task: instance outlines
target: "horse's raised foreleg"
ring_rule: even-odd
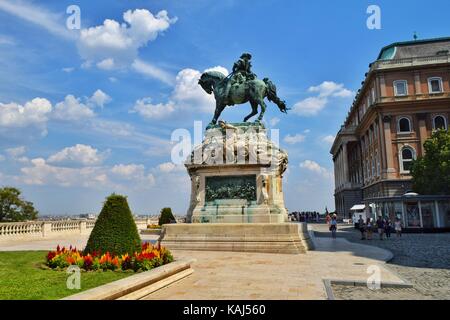
[[[225,107],[226,106],[218,103],[216,103],[216,107],[213,119],[212,118],[211,124],[215,125],[217,122],[219,118]]]
[[[266,110],[266,105],[263,99],[261,99],[259,103],[259,104],[261,107],[261,111],[259,115],[258,120],[259,122],[262,121],[264,114]]]
[[[251,101],[252,111],[249,115],[244,118],[244,122],[248,122],[247,121],[258,113],[257,106],[258,108],[258,103],[254,102],[252,102]]]

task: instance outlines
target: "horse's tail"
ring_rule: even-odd
[[[288,108],[286,107],[286,103],[277,96],[277,90],[275,85],[268,78],[264,78],[263,80],[267,87],[267,96],[268,100],[276,104],[282,112],[287,113]]]

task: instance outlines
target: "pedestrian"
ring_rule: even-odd
[[[366,228],[364,220],[360,214],[358,222],[358,227],[361,233],[361,240],[365,240],[366,238]]]
[[[396,220],[394,224],[396,235],[397,233],[397,237],[402,237],[402,223],[400,219],[398,218],[396,218]]]
[[[330,214],[327,214],[326,217],[326,221],[327,225],[330,225],[331,218]]]
[[[335,239],[336,239],[337,225],[337,216],[335,215],[334,214],[330,222],[330,228],[329,228],[332,234],[332,238]]]
[[[385,233],[387,239],[391,237],[391,221],[388,217],[385,221],[384,229]]]
[[[384,228],[384,221],[382,217],[383,216],[379,216],[376,222],[377,227],[379,236],[380,241],[381,240],[383,240]]]
[[[366,223],[366,230],[367,240],[372,240],[373,226],[372,220],[371,218],[367,218]]]

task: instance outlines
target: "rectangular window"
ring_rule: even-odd
[[[443,91],[442,84],[442,78],[434,77],[436,78],[432,78],[428,79],[429,89],[429,93],[440,93]]]
[[[406,80],[396,80],[398,81],[394,81],[394,92],[395,96],[406,96],[408,95],[408,91],[407,82]]]
[[[415,228],[419,228],[420,226],[420,220],[418,203],[416,202],[408,202],[405,204],[406,208],[406,213],[407,227]]]
[[[436,227],[435,224],[434,220],[435,214],[435,203],[433,202],[421,202],[421,211],[423,224],[423,228],[431,228]]]

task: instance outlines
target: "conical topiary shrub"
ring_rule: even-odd
[[[109,252],[115,255],[119,255],[127,253],[132,254],[141,249],[141,240],[131,212],[125,196],[111,194],[106,200],[88,240],[85,250],[85,254],[94,252],[99,253],[104,253]]]
[[[176,221],[175,217],[173,216],[171,208],[163,208],[161,211],[161,212],[158,223],[160,225],[172,223],[172,221]]]

